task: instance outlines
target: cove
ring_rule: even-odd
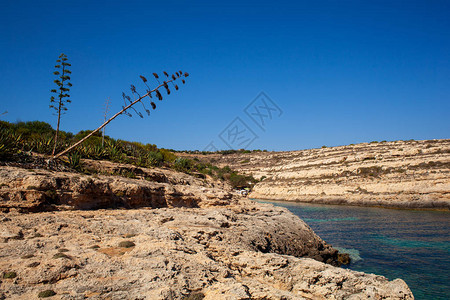
[[[450,212],[438,211],[403,210],[366,207],[331,205],[324,205],[274,201],[264,201],[253,199],[261,202],[268,203],[287,208],[306,222],[320,237],[340,251],[348,253],[352,260],[351,264],[343,268],[386,276],[390,280],[401,278],[409,285],[416,299],[450,299],[450,293]]]

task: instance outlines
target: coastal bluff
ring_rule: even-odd
[[[286,209],[245,199],[236,194],[224,183],[163,169],[147,169],[107,162],[87,161],[85,165],[100,172],[92,175],[39,168],[28,168],[5,164],[0,167],[0,272],[0,299],[36,299],[40,296],[56,294],[49,299],[367,299],[413,299],[413,294],[402,279],[390,281],[384,277],[339,268],[340,261],[345,257],[315,234],[307,224]]]
[[[205,155],[221,167],[227,165],[234,169],[263,180],[255,185],[249,197],[259,199],[293,201],[328,204],[340,204],[397,208],[426,209],[439,209],[450,210],[450,140],[401,141],[389,142],[375,142],[352,145],[295,151],[238,153],[226,155]]]

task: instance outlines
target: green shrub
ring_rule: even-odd
[[[14,130],[15,131],[20,134],[27,138],[30,137],[34,136],[35,137],[45,135],[53,135],[55,132],[51,125],[45,122],[39,121],[28,121],[26,122],[18,122],[14,124],[11,126]]]
[[[53,147],[53,140],[55,132],[48,123],[38,121],[10,123],[2,121],[0,125],[1,131],[9,130],[13,138],[21,137],[20,142],[15,148],[13,145],[9,145],[9,149],[15,152],[19,150],[28,151],[32,151],[44,154],[51,154]],[[70,142],[70,138],[74,135],[64,132],[60,131],[60,138],[57,145],[57,151],[62,150]],[[2,145],[4,141],[4,137],[0,132],[0,156],[2,151]]]
[[[205,295],[203,293],[199,292],[195,292],[190,294],[189,295],[182,298],[184,300],[201,300],[205,298]]]
[[[90,134],[93,130],[81,130],[83,131],[78,132],[74,137],[75,140],[78,141]],[[99,137],[101,138],[102,133],[99,131],[92,136],[95,137]]]
[[[207,163],[199,162],[193,166],[194,169],[203,174],[213,175],[212,169],[212,165]]]
[[[10,129],[14,126],[12,124],[6,121],[0,120],[0,129]]]
[[[156,152],[157,150],[158,152],[158,149],[156,145],[154,144],[146,144],[144,147],[144,148],[147,152],[152,151]]]
[[[9,272],[4,272],[2,277],[4,278],[2,279],[12,279],[17,277],[17,273],[13,271],[7,271]]]
[[[126,170],[122,170],[120,173],[121,176],[134,179],[135,177],[136,179],[136,174],[134,172]]]
[[[358,174],[364,176],[368,176],[377,177],[383,173],[383,170],[381,166],[374,166],[370,167],[362,167],[358,168]]]
[[[229,174],[229,181],[233,188],[251,188],[254,186],[253,185],[258,181],[252,177],[254,176],[247,176],[238,174],[235,172],[233,172]]]
[[[164,158],[162,153],[161,152],[151,151],[147,154],[146,163],[146,165],[150,167],[157,167],[162,165],[164,161]]]
[[[227,173],[231,173],[232,171],[230,167],[228,166],[226,166],[222,168],[222,172]]]
[[[185,158],[180,157],[175,160],[174,165],[173,165],[175,170],[183,172],[189,172],[193,166],[192,160]]]
[[[126,155],[134,157],[138,157],[145,154],[145,152],[146,152],[143,144],[136,142],[132,142],[120,140],[121,146],[122,146],[122,150]]]
[[[126,194],[122,191],[116,191],[114,194],[115,196],[120,197],[124,197],[125,195]]]
[[[232,150],[225,150],[219,151],[217,152],[223,155],[227,155],[231,154],[238,153],[238,150],[230,149]]]
[[[147,167],[147,160],[145,156],[143,155],[139,155],[136,159],[136,165],[140,167]]]
[[[57,295],[55,294],[57,293],[52,290],[47,290],[40,292],[38,295],[39,298],[44,298],[51,297],[55,295]]]
[[[177,158],[175,154],[170,151],[166,149],[160,149],[159,151],[162,155],[165,162],[174,162],[176,159]]]

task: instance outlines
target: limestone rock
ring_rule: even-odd
[[[198,156],[199,159],[213,159],[220,166],[228,165],[235,170],[252,175],[256,178],[265,178],[262,182],[257,183],[249,196],[253,198],[261,199],[295,201],[330,204],[343,204],[400,208],[450,209],[450,140],[426,140],[424,141],[405,141],[365,143],[354,145],[296,151],[239,153],[226,155],[213,154],[208,156]]]
[[[122,176],[88,175],[66,172],[57,172],[45,170],[31,170],[15,167],[1,166],[0,171],[0,209],[15,209],[34,212],[52,209],[90,209],[123,207],[127,208],[146,207],[203,207],[229,204],[233,199],[231,192],[218,187],[214,187],[209,183],[187,175],[178,173],[171,176],[164,175],[168,182],[164,183],[151,181],[147,178],[127,178]]]
[[[338,252],[319,237],[301,220],[286,209],[244,199],[232,193],[229,186],[166,170],[140,169],[139,177],[96,175],[2,166],[0,170],[0,207],[4,212],[0,213],[0,272],[15,272],[15,277],[2,279],[0,283],[0,299],[36,299],[39,293],[48,290],[54,291],[58,299],[189,299],[202,298],[211,299],[412,299],[411,291],[401,279],[390,281],[383,277],[338,268],[340,256]],[[108,168],[117,168],[115,172],[131,167],[104,164]],[[146,176],[157,172],[161,175]]]
[[[0,244],[0,271],[15,271],[18,277],[12,279],[3,279],[0,286],[1,292],[6,299],[36,299],[39,292],[50,289],[56,292],[58,299],[182,299],[188,296],[198,294],[210,299],[412,299],[410,290],[402,280],[389,281],[384,277],[346,270],[308,258],[295,257],[291,255],[328,259],[333,250],[300,220],[284,209],[247,201],[243,201],[227,206],[200,208],[147,208],[123,210],[67,211],[43,212],[28,214],[12,212],[7,215],[10,220],[0,223],[0,231],[7,232],[22,228],[23,239],[9,239]],[[130,241],[135,244],[131,247],[120,247],[122,241]]]

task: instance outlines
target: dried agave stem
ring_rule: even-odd
[[[63,151],[53,156],[53,159],[56,159],[67,153],[82,143],[90,137],[99,131],[104,127],[107,125],[114,119],[120,115],[147,96],[151,93],[158,90],[161,87],[167,85],[168,82],[172,82],[173,80],[174,79],[167,81],[162,84],[158,85],[157,87],[150,91],[149,91],[144,95],[132,102],[105,122],[99,127],[86,136],[82,139],[76,143],[69,147]]]

